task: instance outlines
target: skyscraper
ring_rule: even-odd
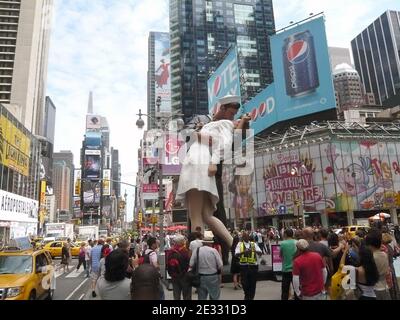
[[[61,152],[54,153],[53,156],[53,182],[55,191],[56,193],[56,189],[55,184],[57,183],[55,179],[56,174],[55,169],[56,171],[56,165],[60,166],[60,163],[64,163],[67,168],[68,168],[69,180],[68,186],[69,190],[69,204],[68,209],[72,214],[73,204],[73,194],[74,168],[74,164],[73,153],[70,151],[59,151]],[[58,173],[59,175],[60,177],[60,173]],[[57,208],[60,209],[62,208]]]
[[[338,104],[339,112],[353,108],[359,107],[365,105],[370,105],[375,103],[365,92],[359,75],[357,71],[349,65],[345,63],[337,65],[337,66],[333,72],[333,77],[334,85],[338,100]]]
[[[350,66],[352,66],[350,51],[348,48],[334,47],[329,47],[329,54],[331,62],[331,70],[334,71],[337,66],[344,63]]]
[[[210,73],[218,67],[222,56],[231,45],[237,45],[240,58],[240,66],[243,74],[242,81],[242,93],[244,101],[248,100],[273,81],[271,58],[269,40],[269,35],[273,34],[275,27],[272,0],[254,0],[240,1],[228,0],[224,1],[188,0],[170,0],[171,73],[172,110],[182,110],[187,121],[193,114],[203,114],[208,113],[207,81]]]
[[[119,162],[119,152],[117,149],[111,148],[112,165],[111,170],[112,170],[111,174],[112,180],[116,180],[112,182],[112,191],[114,191],[117,198],[120,197],[121,193],[121,184],[115,181],[121,181],[121,166]]]
[[[71,196],[70,191],[72,183],[73,184],[70,178],[71,174],[70,168],[68,166],[66,162],[61,160],[56,160],[58,161],[54,161],[54,191],[56,199],[56,209],[69,212],[71,215],[72,211],[70,200]]]
[[[37,135],[43,135],[45,106],[45,97],[50,33],[50,23],[53,0],[5,0],[0,2],[0,76],[1,80],[0,87],[0,102],[6,105],[9,109],[28,130]]]
[[[400,12],[392,11],[388,10],[379,17],[355,38],[351,43],[355,66],[361,77],[366,92],[373,92],[377,103],[384,104],[389,99],[396,95],[400,95]]]

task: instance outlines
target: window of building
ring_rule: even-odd
[[[255,39],[248,36],[237,35],[237,43],[238,49],[242,56],[247,57],[251,56],[252,57],[258,56],[257,55],[257,43]]]
[[[213,21],[213,6],[212,1],[206,1],[206,21],[211,22]]]
[[[253,6],[249,5],[234,4],[235,23],[238,24],[247,24],[255,21],[254,14],[254,10]]]

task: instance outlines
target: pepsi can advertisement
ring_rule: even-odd
[[[307,30],[303,32],[293,34],[286,38],[282,50],[283,62],[287,95],[291,97],[297,97],[306,95],[315,92],[319,85],[318,67],[317,65],[315,48],[314,43],[314,39],[310,31]]]
[[[270,38],[274,81],[274,90],[275,108],[274,110],[277,114],[277,122],[281,122],[327,111],[333,111],[336,107],[336,101],[326,35],[325,22],[324,16],[312,18],[305,22],[290,26],[278,32]],[[267,114],[272,120],[273,114]]]

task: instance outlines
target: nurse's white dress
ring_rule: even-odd
[[[186,194],[189,190],[196,189],[200,191],[205,191],[209,193],[211,201],[216,211],[219,200],[215,177],[208,177],[208,168],[210,163],[218,164],[224,159],[224,155],[229,155],[232,148],[234,126],[232,121],[228,120],[220,120],[206,124],[201,130],[201,134],[212,136],[213,141],[212,151],[210,155],[210,149],[207,144],[201,144],[200,142],[196,141],[192,144],[183,162],[176,197],[177,200],[186,200]]]

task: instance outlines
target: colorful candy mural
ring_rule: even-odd
[[[289,149],[279,152],[266,153],[255,158],[255,180],[252,184],[251,191],[256,196],[254,205],[256,209],[256,215],[261,216],[282,213],[280,208],[285,208],[284,213],[293,213],[296,205],[300,200],[305,212],[317,212],[326,211],[336,212],[387,209],[394,207],[400,207],[400,168],[399,161],[400,143],[368,140],[369,141],[337,141],[330,143],[315,144]]]

